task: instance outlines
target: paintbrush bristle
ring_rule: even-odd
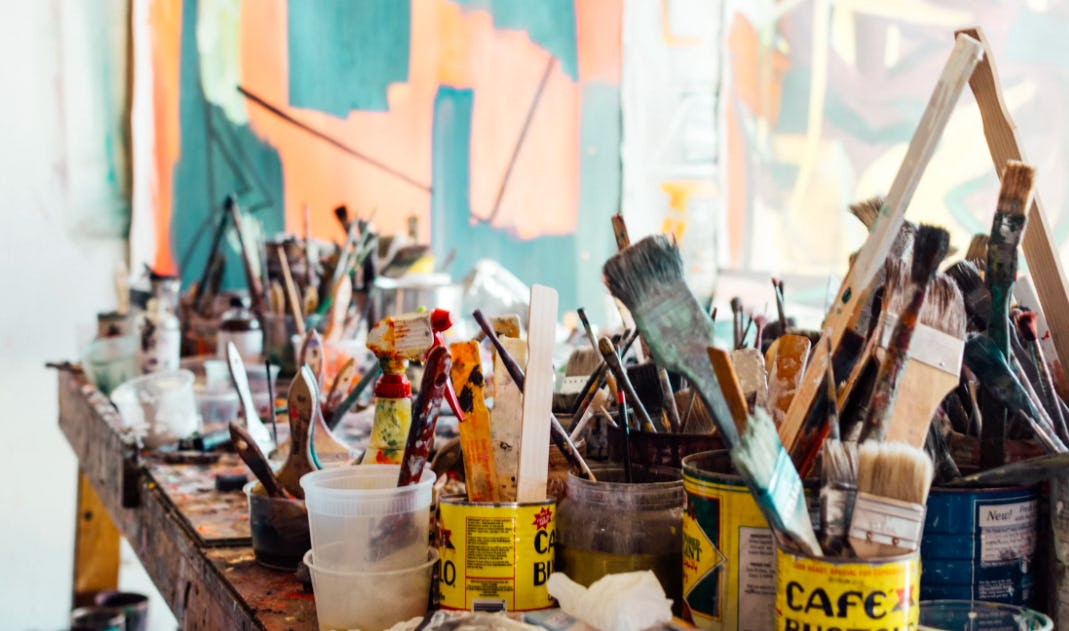
[[[955,282],[962,294],[971,330],[986,331],[991,309],[991,294],[974,261],[965,260],[956,263],[947,269],[947,273]]]
[[[930,489],[934,473],[933,461],[924,450],[901,442],[880,442],[869,440],[861,444],[858,449],[857,476],[857,487],[859,492],[924,505]]]
[[[910,301],[910,264],[898,257],[890,256],[884,262],[884,274],[882,312],[897,315],[903,311]]]
[[[853,442],[844,442],[838,439],[829,438],[825,440],[822,446],[821,476],[823,485],[838,488],[855,485],[857,476],[857,445]]]
[[[962,294],[955,282],[946,274],[938,273],[929,286],[927,294],[919,316],[919,323],[958,338],[964,338],[967,324],[967,315]]]
[[[945,229],[935,226],[922,224],[918,229],[914,240],[913,257],[910,276],[913,283],[919,284],[929,284],[938,271],[938,266],[946,255],[949,245],[949,234]]]
[[[678,248],[664,235],[653,235],[636,242],[626,249],[611,256],[604,265],[603,274],[605,282],[611,293],[630,307],[652,293],[660,293],[667,287],[683,282],[684,277],[683,264]]]
[[[601,354],[595,351],[591,348],[576,348],[571,354],[568,359],[565,369],[565,376],[584,376],[589,375],[597,370],[603,360]]]
[[[998,206],[998,211],[1006,214],[1017,215],[1025,215],[1031,203],[1034,188],[1035,176],[1035,168],[1020,161],[1011,160],[1006,163],[1003,173]]]
[[[978,233],[973,235],[970,241],[968,248],[964,257],[966,261],[970,261],[980,265],[986,264],[987,250],[990,238],[988,234]]]
[[[875,196],[870,198],[850,204],[849,210],[866,228],[871,229],[884,202],[883,196]]]
[[[1015,320],[1020,336],[1026,341],[1030,343],[1035,343],[1038,339],[1038,324],[1037,326],[1038,317],[1036,313],[1031,311],[1021,311],[1017,316]]]

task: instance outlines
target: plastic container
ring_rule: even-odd
[[[1037,611],[1006,604],[963,600],[934,600],[920,602],[919,630],[935,631],[1050,631],[1054,629],[1053,621],[1047,616]]]
[[[215,412],[207,408],[208,402],[201,403],[201,399],[212,399],[212,402],[224,407],[231,397],[237,397],[237,393],[233,388],[226,361],[217,359],[212,355],[183,358],[180,368],[189,370],[195,374],[195,393],[198,399],[198,405],[202,405],[201,415],[204,423],[209,423],[210,417],[206,411],[217,417],[226,410]],[[269,397],[268,382],[268,373],[263,358],[245,359],[245,366],[255,406],[262,417],[267,418]],[[277,385],[280,368],[277,364],[272,364],[270,374],[271,383],[275,388],[275,395],[285,397],[285,391],[279,391]],[[239,399],[234,398],[236,405],[240,405]],[[225,421],[231,420],[232,416]]]
[[[89,380],[103,393],[107,395],[122,383],[141,374],[136,359],[137,337],[132,335],[97,339],[90,343],[83,351],[81,358],[82,367]]]
[[[304,501],[296,499],[268,497],[263,491],[262,485],[256,480],[245,485],[243,489],[248,499],[250,528],[253,548],[257,562],[269,568],[290,571],[295,570],[303,556],[311,547],[308,516]]]
[[[259,321],[248,307],[248,297],[233,296],[230,302],[230,307],[222,316],[219,324],[216,343],[216,352],[219,357],[225,359],[227,343],[233,342],[243,358],[255,358],[263,355],[263,333]]]
[[[98,593],[95,597],[94,601],[97,606],[119,611],[124,615],[124,631],[147,631],[149,601],[147,595],[131,592],[106,591]]]
[[[685,499],[681,470],[664,467],[635,467],[633,483],[624,482],[623,467],[592,467],[597,483],[570,474],[567,495],[560,505],[557,518],[558,534],[556,567],[578,583],[587,586],[607,574],[646,570],[653,570],[668,596],[678,604],[682,602],[682,524]]]
[[[370,464],[321,470],[304,475],[300,480],[308,512],[312,547],[322,568],[340,571],[379,571],[406,568],[420,562],[429,543],[430,515],[435,474],[429,467],[425,469],[419,483],[404,487],[396,487],[400,465],[374,465]]]
[[[111,399],[118,409],[125,424],[141,435],[146,447],[154,448],[177,441],[199,430],[200,425],[193,388],[194,374],[187,370],[157,372],[127,381],[112,392]]]
[[[434,568],[439,558],[435,549],[423,546],[421,558],[408,567],[386,571],[364,572],[346,572],[323,567],[311,549],[304,557],[304,562],[310,569],[316,606],[316,613],[320,631],[359,629],[363,631],[378,631],[390,628],[397,623],[426,615]],[[333,552],[328,548],[326,554]]]

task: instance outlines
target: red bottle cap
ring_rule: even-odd
[[[410,397],[412,393],[411,384],[404,374],[383,374],[380,378],[375,387],[374,394],[378,397],[399,399]]]
[[[430,322],[432,330],[436,332],[441,332],[451,328],[454,323],[451,313],[447,310],[435,308],[430,317]]]

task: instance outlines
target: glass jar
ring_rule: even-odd
[[[597,483],[570,474],[567,495],[558,508],[557,568],[582,585],[588,586],[606,574],[647,570],[654,571],[669,598],[680,604],[682,593],[682,519],[685,499],[681,471],[670,467],[635,467],[633,483],[624,482],[623,468],[618,466],[593,467]]]
[[[219,358],[226,358],[227,343],[233,342],[242,358],[253,359],[260,357],[263,353],[264,343],[264,334],[259,321],[248,307],[248,299],[240,296],[233,296],[230,301],[230,308],[223,313],[217,334],[216,353]]]

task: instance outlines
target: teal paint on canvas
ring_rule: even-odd
[[[472,90],[440,86],[435,99],[432,138],[432,184],[431,217],[432,249],[437,257],[443,257],[453,247],[458,247],[453,269],[468,271],[480,259],[494,259],[527,284],[538,283],[554,287],[558,291],[561,310],[572,309],[577,305],[577,271],[575,267],[575,239],[573,235],[540,237],[533,240],[523,240],[485,223],[472,221],[469,202],[471,118],[475,95]]]
[[[513,29],[526,31],[531,40],[541,46],[559,59],[562,71],[574,80],[578,80],[578,59],[576,37],[576,25],[574,0],[458,0],[458,4],[467,8],[489,11],[492,15],[494,26],[500,29]]]
[[[289,101],[291,106],[314,109],[345,119],[351,110],[388,111],[387,92],[390,84],[408,81],[409,71],[411,5],[408,0],[289,0],[287,7],[287,40],[289,63]]]
[[[249,127],[232,123],[220,108],[207,102],[201,86],[196,37],[196,19],[198,7],[196,0],[184,0],[183,5],[180,68],[180,103],[181,155],[173,171],[173,212],[170,229],[171,243],[183,282],[187,284],[199,277],[209,253],[211,237],[222,211],[222,199],[230,192],[236,193],[240,206],[259,221],[268,236],[284,229],[282,174],[281,160],[276,150],[256,137]],[[222,247],[226,257],[226,271],[222,286],[227,289],[244,288],[246,284],[240,252],[226,240]]]

